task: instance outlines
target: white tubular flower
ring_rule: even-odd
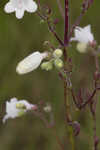
[[[16,72],[19,74],[25,74],[34,70],[38,67],[39,67],[40,63],[41,65],[42,60],[48,56],[48,53],[47,52],[41,53],[37,51],[38,52],[35,52],[28,56],[23,60],[20,62],[19,63],[16,69]]]
[[[27,111],[33,109],[31,110],[35,110],[36,109],[36,105],[31,104],[26,101],[27,100],[22,100],[18,101],[17,98],[12,98],[9,103],[7,100],[6,105],[6,114],[3,119],[3,123],[5,123],[6,120],[10,118],[14,119],[15,118],[21,116],[21,114],[23,114]]]
[[[90,41],[90,43],[94,41],[94,37],[92,33],[91,32],[91,26],[89,25],[85,26],[87,27],[82,28],[77,26],[74,31],[75,37],[71,38],[71,41],[77,41],[81,43],[86,43],[87,45]]]
[[[10,13],[15,12],[17,18],[20,19],[24,16],[24,11],[26,11],[32,13],[36,11],[37,9],[37,4],[32,0],[11,0],[5,5],[4,10],[6,13]]]

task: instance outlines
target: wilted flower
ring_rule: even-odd
[[[10,13],[15,12],[17,18],[20,19],[24,16],[24,12],[26,11],[32,13],[36,11],[37,9],[37,4],[32,0],[11,0],[5,5],[4,9],[6,13]]]
[[[71,41],[77,41],[83,43],[87,43],[91,42],[89,43],[93,42],[94,38],[93,34],[91,32],[91,26],[89,25],[83,28],[77,26],[74,31],[75,37],[71,38]]]
[[[26,112],[27,111],[33,109],[31,110],[35,110],[36,109],[36,105],[31,104],[29,103],[25,100],[19,100],[18,102],[17,98],[12,98],[9,103],[9,101],[6,102],[6,114],[3,119],[3,123],[5,123],[6,120],[10,118],[15,118],[20,116]]]
[[[16,72],[19,74],[25,74],[34,70],[41,64],[42,60],[48,56],[48,53],[47,52],[41,53],[37,51],[38,52],[35,52],[28,56],[20,62],[19,61],[18,65],[16,69]]]

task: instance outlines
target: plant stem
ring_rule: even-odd
[[[67,123],[70,123],[71,122],[70,109],[70,108],[68,100],[68,93],[67,84],[65,80],[64,83],[64,101],[66,113],[66,119]]]
[[[55,37],[61,46],[64,46],[64,43],[63,42],[59,37],[53,28],[50,24],[49,20],[47,20],[48,27],[51,32]]]
[[[69,100],[69,96],[68,98],[69,94],[69,89],[67,88],[67,84],[65,80],[64,85],[64,100],[66,115],[65,113],[66,118],[65,118],[68,125],[67,127],[69,135],[70,142],[72,147],[72,150],[75,150],[74,137],[73,133],[73,129],[71,125],[72,123],[72,119],[70,113],[70,109]]]
[[[60,13],[63,19],[64,19],[64,13],[60,0],[56,0],[59,8]]]
[[[70,39],[75,28],[75,27],[79,25],[81,20],[83,17],[85,13],[86,12],[82,12],[81,11],[80,16],[79,15],[75,22],[72,26],[69,34],[68,39]]]
[[[67,46],[68,45],[68,41],[69,27],[69,0],[65,0],[65,25],[64,38],[64,45]]]
[[[73,130],[72,126],[68,126],[68,129],[70,137],[70,141],[72,149],[73,150],[75,150],[75,144],[74,139]]]
[[[58,144],[60,149],[63,150],[64,150],[64,145],[62,144],[60,139],[57,134],[56,128],[53,127],[52,129],[54,130],[52,130],[56,138],[56,140]]]
[[[47,22],[48,27],[50,31],[54,36],[61,46],[64,46],[64,43],[63,42],[58,35],[54,29],[51,25],[50,21],[46,18],[39,12],[37,12],[37,15],[43,20]]]

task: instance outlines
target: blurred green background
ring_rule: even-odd
[[[18,62],[31,53],[35,51],[43,51],[47,49],[47,48],[43,46],[44,41],[48,40],[52,43],[58,46],[58,44],[55,39],[49,31],[48,33],[48,26],[44,23],[40,23],[40,18],[35,14],[25,13],[24,17],[20,20],[16,19],[15,14],[8,14],[4,13],[3,8],[6,2],[7,1],[1,0],[0,3],[0,108],[1,106],[0,113],[1,118],[0,121],[0,149],[5,150],[54,150],[59,149],[53,133],[51,129],[46,129],[42,121],[34,116],[33,114],[29,114],[23,117],[12,120],[8,120],[6,124],[2,124],[2,119],[5,113],[5,102],[11,98],[16,97],[19,99],[25,99],[32,103],[39,103],[42,99],[45,103],[47,102],[51,103],[53,109],[54,115],[56,122],[56,128],[58,136],[61,138],[66,150],[71,150],[69,140],[66,131],[64,121],[64,113],[63,90],[63,85],[61,80],[59,79],[57,71],[55,69],[49,72],[43,71],[39,68],[31,73],[21,76],[16,73],[16,66]],[[75,48],[75,44],[69,49],[69,55],[72,57],[75,70],[73,73],[72,81],[75,92],[81,87],[87,88],[91,88],[92,73],[95,69],[94,61],[92,57],[86,54],[81,54],[77,52]],[[81,126],[81,130],[80,135],[76,138],[75,142],[77,150],[92,150],[92,136],[93,134],[92,127],[93,129],[92,118],[90,113],[87,108],[86,110],[80,113],[75,111],[75,106],[72,112],[74,119],[80,122]],[[100,1],[96,0],[92,6],[84,17],[81,22],[81,26],[92,25],[92,31],[98,43],[99,43],[100,33],[100,18],[99,14],[100,6]],[[46,4],[52,7],[53,11],[52,19],[59,18],[59,22],[56,26],[57,31],[63,39],[64,27],[63,20],[61,17],[56,1],[44,0],[40,0],[42,4]],[[75,18],[80,14],[80,8],[82,0],[70,0],[70,22],[74,24]],[[97,115],[97,134],[100,138],[100,125],[99,112],[100,102],[98,102]],[[61,0],[61,1],[64,6],[64,0]],[[76,115],[73,113],[76,112]]]

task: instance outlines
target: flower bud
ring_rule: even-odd
[[[41,53],[37,51],[35,52],[34,52],[30,55],[25,58],[20,62],[18,64],[16,70],[17,73],[21,75],[21,74],[25,74],[30,72],[36,69],[37,68],[38,68],[44,58],[45,59],[48,55],[48,53],[47,52]]]
[[[48,104],[48,105],[44,107],[44,111],[48,113],[51,112],[52,109],[50,104]]]
[[[61,49],[57,49],[53,52],[53,56],[56,58],[60,58],[63,54],[62,50]]]
[[[55,59],[54,63],[56,68],[60,69],[61,68],[62,68],[64,64],[63,65],[63,61],[60,59]]]
[[[81,42],[77,44],[77,50],[81,53],[86,53],[87,51],[88,44],[86,43],[81,43]]]
[[[47,71],[52,70],[53,67],[52,62],[48,62],[50,61],[46,62],[45,62],[41,64],[41,69],[46,70]]]

